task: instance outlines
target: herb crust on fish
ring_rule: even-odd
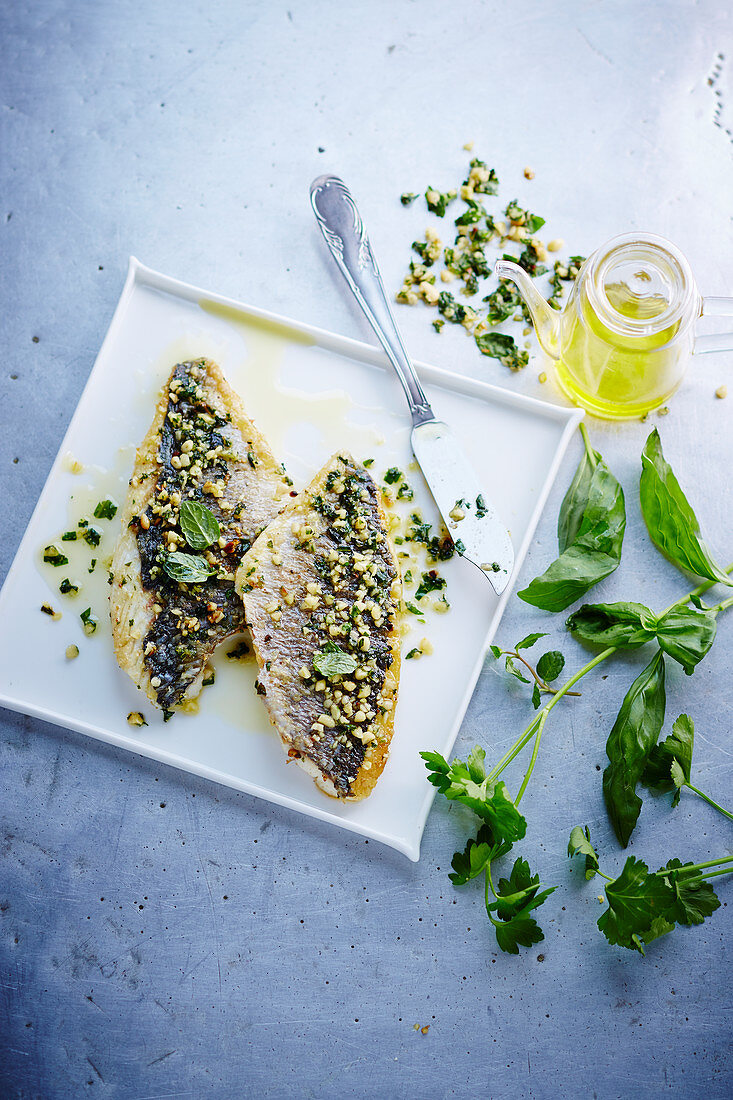
[[[127,500],[121,514],[122,530],[112,560],[110,607],[115,652],[120,665],[156,706],[170,712],[199,695],[206,661],[220,642],[245,628],[243,606],[234,589],[234,575],[241,558],[266,525],[279,513],[293,485],[215,362],[203,358],[177,364],[161,392],[152,425],[137,452]]]
[[[346,454],[335,455],[296,499],[268,526],[242,560],[236,575],[236,588],[241,594],[259,665],[258,686],[288,756],[307,771],[323,791],[339,799],[358,800],[371,793],[385,765],[393,733],[400,664],[399,609],[401,605],[401,580],[377,486],[366,470]]]

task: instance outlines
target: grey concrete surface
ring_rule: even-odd
[[[520,3],[293,0],[269,3],[7,0],[2,6],[0,213],[3,356],[0,374],[0,576],[7,571],[115,307],[130,252],[159,270],[347,335],[370,338],[325,255],[306,200],[310,179],[329,169],[344,175],[359,199],[388,285],[398,286],[425,215],[399,206],[399,193],[460,180],[469,139],[500,174],[504,199],[517,196],[547,218],[549,233],[583,254],[617,232],[642,227],[672,237],[689,256],[703,293],[732,293],[731,10],[713,2]],[[316,1097],[726,1097],[731,1095],[730,882],[718,880],[723,906],[702,928],[682,930],[651,946],[646,959],[609,947],[596,930],[598,886],[570,873],[564,851],[572,824],[588,823],[611,868],[623,863],[604,814],[600,783],[605,740],[626,686],[644,660],[638,653],[607,667],[551,723],[525,804],[530,828],[522,850],[557,889],[541,912],[546,941],[514,958],[497,951],[477,889],[454,890],[447,878],[452,851],[464,842],[466,820],[439,800],[432,811],[417,866],[385,848],[20,715],[0,712],[2,855],[0,865],[0,1054],[3,1095],[21,1098]],[[629,522],[622,568],[596,590],[596,599],[639,599],[661,609],[688,585],[648,542],[638,507],[639,452],[654,422],[719,558],[733,562],[731,354],[695,361],[666,418],[621,425],[590,422],[591,435],[627,490]],[[718,643],[692,678],[670,673],[668,715],[689,712],[696,720],[698,783],[724,800],[731,795],[732,623],[721,619]],[[673,855],[701,860],[731,849],[730,825],[690,796],[672,813],[666,799],[648,799],[630,850],[657,865]],[[399,318],[415,356],[532,395],[561,400],[538,381],[539,359],[517,377],[479,355],[461,330],[435,335],[423,310],[402,309]],[[498,756],[527,721],[527,701],[488,663],[456,744],[461,753],[478,741]],[[512,599],[499,635],[507,642],[543,629],[575,669],[584,657],[555,618]],[[528,581],[550,560],[558,506],[581,448],[569,453],[522,575]],[[728,381],[729,399],[713,396]]]

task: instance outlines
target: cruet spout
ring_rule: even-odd
[[[512,280],[516,285],[529,310],[539,342],[543,350],[553,359],[558,359],[560,352],[560,313],[549,306],[528,275],[518,264],[504,260],[500,260],[495,263],[494,272],[499,278]]]

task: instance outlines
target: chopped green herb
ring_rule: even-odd
[[[92,615],[90,606],[80,614],[80,618],[83,625],[84,631],[89,637],[96,632],[98,624],[98,620]]]
[[[94,511],[94,518],[113,519],[119,507],[110,499],[105,499],[97,504]]]
[[[422,652],[419,648],[415,647],[409,651],[406,655],[406,659],[412,659],[417,658],[422,656]]]
[[[67,595],[76,595],[79,590],[79,586],[73,583],[66,577],[59,586],[60,593]]]
[[[414,498],[414,491],[407,482],[403,481],[399,487],[397,493],[397,498],[410,501]]]
[[[246,657],[250,653],[250,648],[246,641],[242,641],[226,653],[226,658],[234,660],[240,660]]]
[[[43,561],[53,565],[55,567],[67,565],[69,560],[65,555],[61,554],[57,548],[53,545],[50,545],[44,548]]]
[[[78,537],[77,531],[72,530],[66,532],[61,535],[61,541],[77,541]]]
[[[428,571],[430,572],[423,573],[420,584],[415,594],[416,600],[420,600],[429,593],[442,590],[446,587],[446,581],[444,577],[439,576],[435,570]]]
[[[394,484],[402,478],[402,472],[396,467],[392,467],[387,470],[384,475],[384,481],[388,484]]]
[[[89,526],[85,531],[83,535],[84,540],[91,546],[96,548],[101,543],[101,532],[93,526]]]
[[[527,351],[519,351],[513,337],[507,334],[499,333],[476,334],[475,341],[482,354],[498,359],[503,365],[514,371],[519,371],[527,365],[529,358]]]
[[[441,193],[430,187],[425,191],[425,197],[428,209],[439,217],[443,217],[448,204],[454,200],[456,196],[456,191],[454,190],[445,193]]]

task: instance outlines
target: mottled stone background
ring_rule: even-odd
[[[2,7],[0,207],[3,358],[0,374],[0,552],[5,576],[113,312],[131,252],[161,271],[347,335],[372,339],[325,257],[307,201],[308,183],[323,170],[342,173],[358,196],[388,285],[397,287],[424,213],[399,206],[398,193],[462,179],[468,139],[499,171],[504,198],[516,195],[548,219],[547,232],[584,254],[615,233],[641,227],[670,236],[687,252],[704,293],[733,293],[731,246],[731,13],[715,2],[584,3],[288,0],[281,2],[5,0]],[[0,867],[0,1055],[5,1097],[540,1097],[731,1096],[730,904],[699,929],[677,931],[640,957],[608,947],[595,929],[598,887],[569,872],[564,850],[571,825],[588,822],[611,868],[623,861],[609,831],[599,787],[605,740],[625,687],[645,659],[638,653],[614,665],[553,717],[526,805],[530,825],[524,851],[558,889],[542,910],[546,942],[514,959],[497,951],[477,889],[453,890],[445,874],[466,822],[440,801],[429,818],[421,863],[294,814],[13,713],[0,713],[2,856]],[[697,360],[665,420],[653,419],[719,557],[733,561],[731,355]],[[629,520],[623,566],[597,590],[599,599],[637,598],[662,608],[687,586],[648,542],[637,504],[638,455],[650,425],[591,423],[592,437],[627,489]],[[697,723],[696,773],[701,785],[730,801],[733,621],[721,621],[719,642],[692,679],[671,671],[668,715],[687,710]],[[666,799],[647,800],[632,850],[657,865],[670,856],[704,859],[731,849],[730,826],[689,795],[673,814]],[[400,321],[415,356],[532,395],[557,399],[535,358],[520,377],[481,357],[460,329],[435,336],[423,309],[401,309]],[[459,751],[479,740],[498,755],[526,722],[527,702],[487,663],[458,740]],[[555,619],[512,599],[499,636],[506,642],[543,628],[576,668],[583,656]],[[552,555],[556,512],[580,449],[572,447],[522,573],[527,581]],[[713,390],[727,380],[731,398],[716,401]],[[731,903],[733,883],[721,880],[720,897]],[[506,461],[521,462],[523,440]]]

